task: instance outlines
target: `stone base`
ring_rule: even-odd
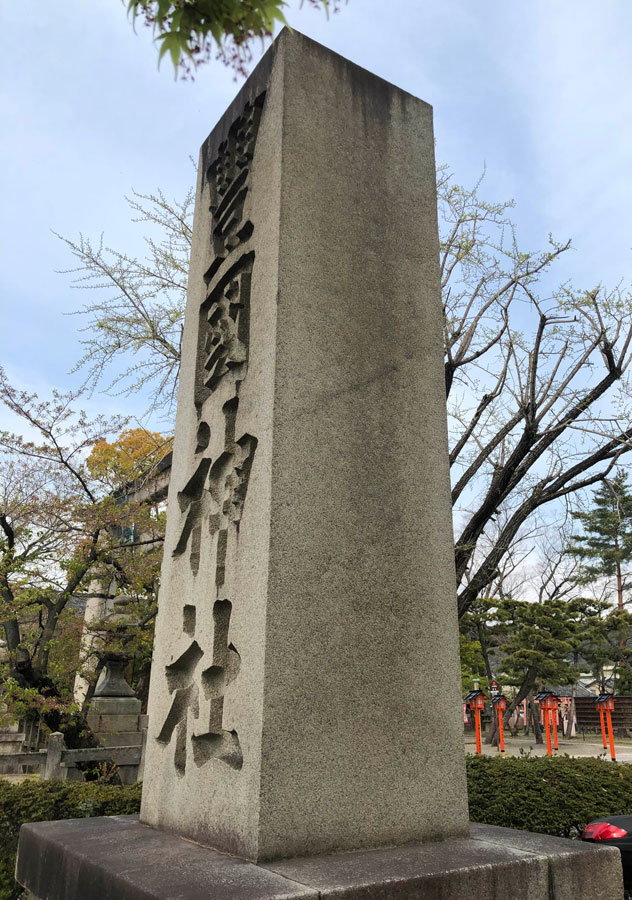
[[[470,838],[440,842],[276,861],[259,866],[143,825],[133,816],[112,817],[26,824],[21,828],[16,877],[20,884],[37,900],[184,900],[256,898],[260,900],[293,900],[297,898],[352,898],[356,900],[403,898],[430,900],[621,900],[623,893],[619,850],[485,825],[472,825]]]

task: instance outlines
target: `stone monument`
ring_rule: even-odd
[[[464,769],[443,366],[432,107],[288,29],[280,35],[202,146],[163,571],[151,685],[141,822],[121,818],[24,826],[17,877],[37,898],[254,897],[386,897],[614,899],[622,894],[617,852],[481,826],[470,838]]]
[[[202,148],[164,563],[149,707],[150,722],[141,820],[253,860],[465,834],[468,826],[463,754],[445,410],[431,107],[289,32],[250,80]],[[446,709],[435,701],[439,685]]]
[[[122,653],[102,653],[104,667],[88,708],[87,722],[100,746],[105,747],[142,747],[144,735],[142,721],[145,717],[141,715],[141,702],[125,679],[124,670],[130,658]],[[137,780],[139,765],[117,765],[117,771],[122,784],[134,784]]]

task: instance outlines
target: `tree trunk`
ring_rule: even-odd
[[[572,736],[572,729],[576,714],[575,691],[573,686],[572,693],[571,702],[569,706],[569,712],[566,731],[565,736],[569,740]]]
[[[624,609],[623,582],[623,578],[622,573],[621,566],[620,562],[617,562],[616,567],[617,600],[619,609],[622,610]],[[625,641],[623,645],[625,647]]]
[[[477,621],[476,625],[478,638],[484,662],[486,675],[490,683],[493,678],[493,673],[491,667],[487,643],[485,639],[484,629],[481,622]]]
[[[54,637],[59,618],[60,612],[56,606],[47,609],[45,624],[38,641],[36,650],[33,659],[33,672],[36,680],[47,680],[50,651],[50,643]]]
[[[489,658],[488,646],[485,640],[484,628],[481,622],[477,621],[476,625],[478,638],[484,662],[486,674],[489,683],[493,680],[493,674]],[[496,718],[494,714],[485,736],[485,744],[490,745],[497,746],[498,742]]]
[[[490,725],[490,726],[486,734],[484,744],[492,746],[497,747],[499,742],[498,735],[498,729],[496,715],[494,712]]]
[[[530,667],[525,674],[525,676],[516,696],[507,706],[503,718],[504,724],[506,725],[514,711],[530,693],[534,687],[537,675],[537,671],[534,667]],[[486,739],[485,743],[497,746],[498,742],[497,729],[495,718],[490,731],[490,735]]]
[[[543,742],[542,729],[540,723],[539,711],[534,702],[530,697],[528,703],[528,718],[533,725],[534,735],[536,744],[542,744]]]
[[[3,630],[4,630],[7,649],[10,654],[16,651],[21,639],[19,624],[17,619],[8,619],[3,624]]]

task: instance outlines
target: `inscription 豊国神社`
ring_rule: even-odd
[[[205,296],[200,306],[194,398],[199,423],[191,453],[193,470],[183,488],[176,495],[181,519],[171,557],[188,561],[192,577],[199,576],[202,554],[212,552],[211,540],[215,542],[214,585],[208,585],[213,603],[199,607],[188,601],[183,607],[181,654],[164,669],[167,686],[172,697],[170,707],[156,740],[168,746],[175,734],[174,765],[180,776],[186,771],[189,735],[193,760],[198,767],[215,758],[238,771],[244,762],[237,731],[224,726],[224,696],[226,688],[236,677],[242,664],[238,651],[228,638],[233,602],[225,596],[227,554],[231,534],[237,538],[258,439],[247,432],[236,435],[240,385],[246,377],[250,335],[250,292],[255,253],[252,243],[254,225],[244,214],[249,187],[250,169],[264,97],[264,93],[247,106],[231,127],[213,162],[207,168],[206,177],[210,193],[212,263],[204,275]],[[197,617],[206,615],[212,610],[212,647],[210,665],[206,662],[207,653],[196,638]],[[219,407],[212,401],[217,386],[228,377],[232,396]],[[217,428],[224,429],[223,447],[215,460],[210,453],[211,439]]]
[[[244,377],[247,363],[249,334],[250,280],[255,254],[254,250],[244,247],[253,236],[254,228],[252,221],[244,217],[244,208],[250,185],[251,166],[265,93],[248,105],[230,128],[226,140],[220,145],[216,158],[207,168],[206,178],[210,194],[210,210],[212,215],[211,240],[214,258],[204,277],[208,291],[199,311],[199,335],[195,401],[198,409],[215,389],[223,376],[233,369],[237,379]]]

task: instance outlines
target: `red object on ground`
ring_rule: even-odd
[[[587,825],[582,834],[582,838],[598,841],[620,838],[627,836],[628,832],[624,829],[608,823],[594,823]]]

